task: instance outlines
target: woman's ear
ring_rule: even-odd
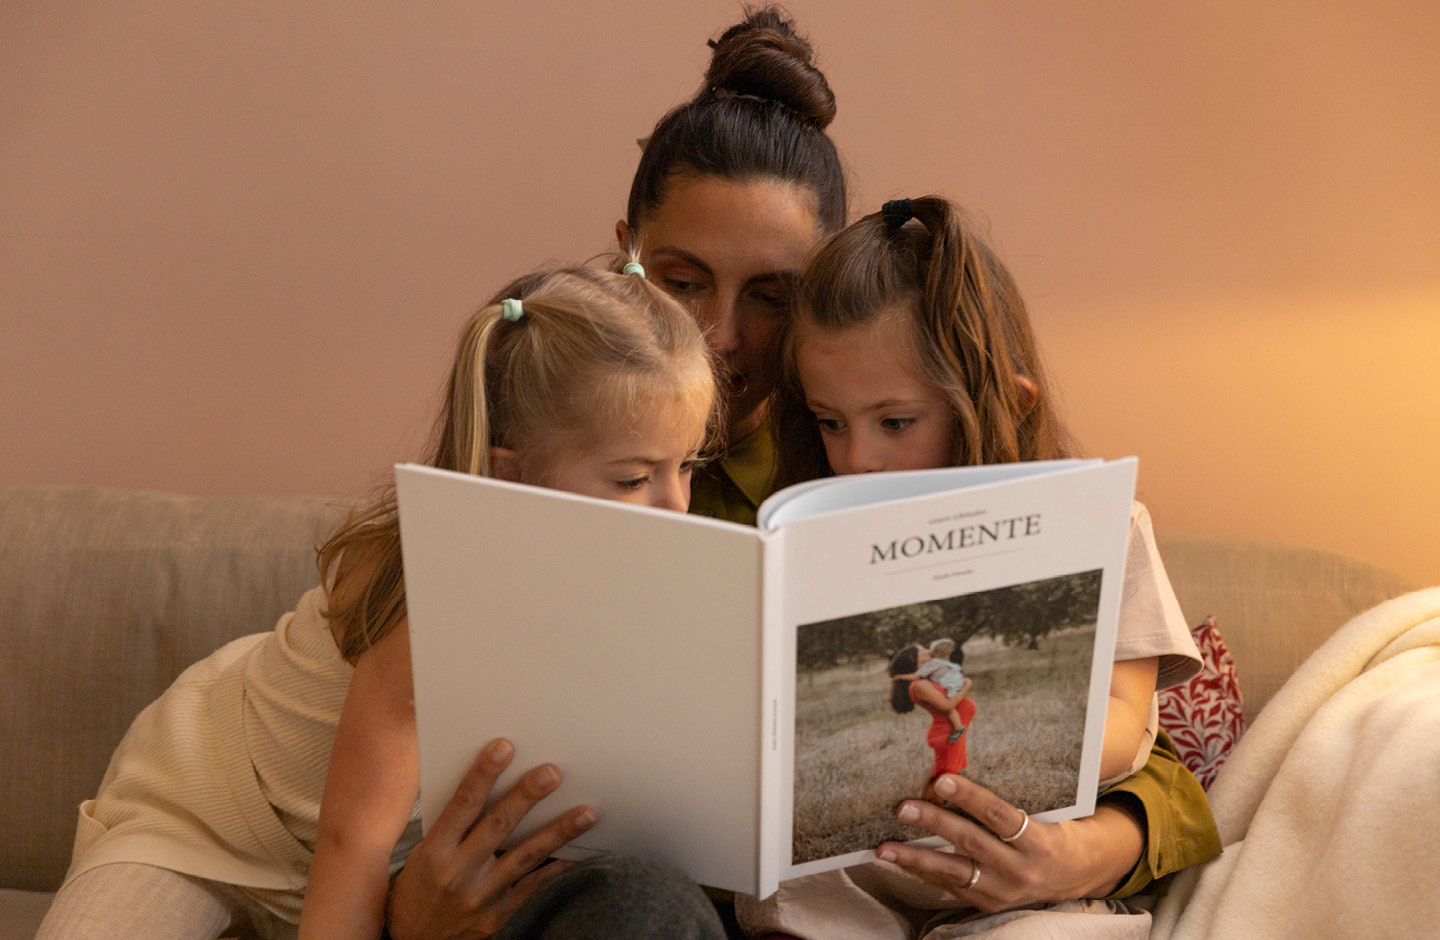
[[[621,253],[628,253],[630,250],[630,235],[627,222],[623,219],[616,222],[615,232],[618,248]]]
[[[490,454],[491,475],[495,478],[511,482],[522,482],[520,471],[520,461],[517,453],[513,449],[495,446],[491,446]]]
[[[1019,402],[1023,416],[1028,416],[1038,404],[1039,396],[1038,388],[1035,382],[1027,376],[1017,374],[1015,378]]]

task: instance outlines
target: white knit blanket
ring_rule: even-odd
[[[1224,849],[1222,857],[1179,874],[1156,911],[1152,939],[1175,940],[1274,938],[1400,938],[1440,936],[1440,670],[1440,587],[1390,600],[1354,618],[1315,652],[1267,705],[1220,772],[1210,794]]]

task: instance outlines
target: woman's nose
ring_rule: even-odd
[[[733,298],[723,297],[712,297],[697,305],[696,318],[704,330],[707,343],[718,355],[724,357],[736,351],[740,344],[740,336],[737,318],[737,306]]]

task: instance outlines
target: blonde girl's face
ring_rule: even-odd
[[[689,507],[691,475],[699,464],[699,450],[705,438],[706,420],[711,395],[707,389],[691,394],[668,396],[642,404],[637,416],[622,418],[602,418],[582,432],[540,435],[527,446],[517,450],[491,449],[497,477],[557,489],[597,498],[682,512]],[[696,393],[703,396],[705,407],[697,407]]]
[[[837,475],[882,471],[935,468],[953,464],[956,453],[955,423],[951,408],[940,392],[923,379],[909,332],[907,311],[898,307],[881,311],[867,323],[839,330],[824,330],[803,322],[797,325],[795,363],[808,407],[814,415],[830,466]]]

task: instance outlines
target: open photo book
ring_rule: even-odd
[[[702,885],[768,896],[782,880],[871,860],[880,841],[926,838],[894,820],[898,801],[918,797],[941,759],[1043,821],[1093,813],[1136,473],[1134,457],[1115,461],[1069,460],[836,477],[787,488],[765,502],[753,527],[410,465],[396,467],[420,755],[422,814],[427,831],[486,742],[500,736],[512,741],[518,754],[498,793],[527,768],[553,761],[565,778],[518,837],[575,804],[593,805],[600,823],[567,848],[566,857],[619,852],[673,863]]]

